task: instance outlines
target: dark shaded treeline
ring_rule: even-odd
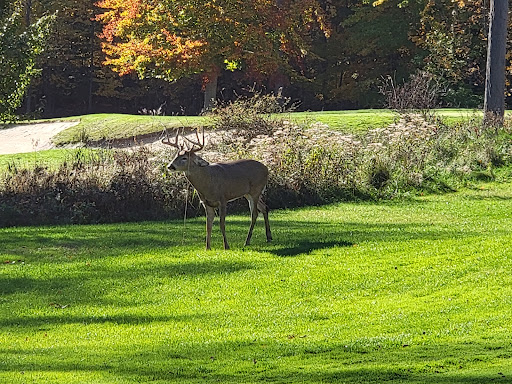
[[[291,73],[256,82],[241,71],[223,71],[220,78],[217,97],[221,100],[230,100],[253,90],[276,91],[276,84],[283,85],[283,95],[300,102],[299,109],[313,110],[332,109],[375,108],[384,106],[384,97],[378,92],[384,78],[391,76],[398,84],[420,69],[428,70],[443,81],[443,104],[452,106],[475,107],[482,105],[483,97],[488,1],[478,0],[462,6],[449,0],[430,2],[419,0],[409,1],[407,5],[398,0],[389,0],[378,6],[354,0],[321,0],[330,18],[332,30],[329,40],[321,35],[313,36],[314,44],[304,63],[303,73]],[[41,14],[58,10],[58,20],[47,50],[40,60],[41,75],[33,82],[20,112],[38,117],[51,117],[104,112],[133,113],[148,113],[160,109],[160,113],[193,115],[201,112],[202,104],[201,76],[197,75],[170,83],[159,79],[139,79],[134,75],[120,77],[102,64],[104,59],[99,36],[101,26],[94,16],[101,12],[91,0],[79,0],[72,2],[61,0],[31,0],[26,2],[24,10],[27,22]]]

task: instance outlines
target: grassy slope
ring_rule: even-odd
[[[387,110],[356,110],[352,111],[334,111],[312,112],[299,112],[290,114],[290,119],[300,123],[312,123],[319,122],[327,125],[332,129],[348,132],[354,132],[365,131],[369,129],[382,127],[391,123],[395,117],[395,114]]]
[[[196,127],[207,125],[208,121],[206,118],[198,116],[158,116],[136,115],[114,114],[94,114],[68,118],[71,120],[80,120],[80,124],[63,131],[56,135],[54,142],[58,145],[79,141],[77,139],[86,135],[89,140],[115,139],[130,138],[134,136],[161,132],[166,128],[170,130],[183,127]]]
[[[161,132],[166,128],[170,130],[183,127],[196,127],[210,125],[211,121],[206,117],[194,116],[153,116],[110,114],[96,114],[76,117],[72,119],[79,119],[81,123],[60,133],[54,138],[54,142],[59,145],[74,142],[85,135],[90,140],[130,138],[136,135]],[[396,115],[388,110],[358,110],[352,111],[302,112],[286,114],[284,116],[299,123],[306,122],[312,123],[317,122],[328,124],[330,128],[350,132],[364,131],[370,128],[384,127],[392,122]],[[479,114],[475,111],[456,109],[445,109],[438,112],[440,116],[446,117],[450,121],[471,118]]]
[[[259,221],[251,248],[241,249],[249,218],[230,215],[227,225],[233,251],[221,251],[219,231],[215,228],[215,251],[203,252],[203,218],[179,222],[84,226],[0,229],[0,338],[0,382],[91,383],[180,382],[316,382],[381,383],[389,380],[406,383],[463,383],[508,382],[512,376],[512,184],[490,185],[483,189],[419,198],[413,201],[397,203],[355,203],[271,213],[275,242],[271,245],[264,244],[263,225]]]

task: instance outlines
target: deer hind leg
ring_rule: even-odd
[[[211,207],[205,205],[206,217],[206,250],[210,250],[211,248],[211,235],[213,223],[215,216],[215,208]]]
[[[252,234],[258,215],[258,210],[255,206],[254,198],[250,195],[245,195],[245,197],[248,201],[251,214],[251,222],[250,226],[246,240],[245,245],[246,246],[250,245]]]
[[[266,233],[267,242],[271,242],[272,241],[272,237],[270,227],[268,212],[269,211],[267,206],[263,200],[264,199],[260,196],[258,200],[257,207],[258,211],[262,213],[264,218]]]
[[[227,250],[229,249],[229,245],[227,239],[225,229],[225,220],[227,208],[226,203],[221,203],[219,211],[220,221],[220,227],[223,238],[224,245],[224,249]]]

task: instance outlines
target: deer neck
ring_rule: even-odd
[[[207,186],[210,182],[210,174],[209,163],[205,160],[201,159],[200,157],[196,157],[190,167],[185,171],[185,175],[192,185],[199,191],[203,190],[202,186]]]
[[[190,167],[185,173],[185,175],[190,182],[198,192],[203,193],[203,191],[207,190],[211,182],[210,177],[210,171],[208,165],[198,165],[194,164],[194,166]]]

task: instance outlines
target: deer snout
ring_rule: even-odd
[[[173,163],[169,163],[167,166],[167,169],[170,171],[176,171],[176,168]]]

